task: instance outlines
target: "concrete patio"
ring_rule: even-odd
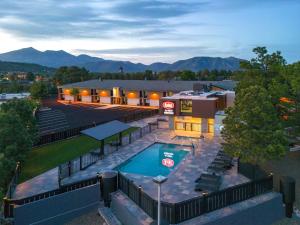
[[[165,128],[160,128],[148,134],[129,145],[122,147],[117,151],[107,156],[90,167],[62,180],[63,185],[90,178],[95,177],[97,173],[113,169],[117,166],[143,150],[150,145],[156,142],[172,143],[182,145],[189,145],[193,144],[195,147],[195,154],[189,153],[174,170],[168,175],[168,180],[163,186],[163,193],[162,200],[169,202],[177,202],[201,195],[201,192],[194,192],[195,181],[202,173],[206,172],[209,165],[214,159],[221,147],[220,144],[221,138],[209,135],[205,135],[205,139],[192,139],[188,138],[181,140],[174,138],[178,135],[182,136],[183,134],[169,130]],[[17,186],[14,196],[15,199],[31,196],[40,193],[56,189],[58,188],[58,170],[55,168]],[[157,192],[157,187],[152,181],[152,177],[149,177],[136,174],[126,174],[126,176],[142,187],[150,196],[155,197]],[[222,182],[221,189],[248,181],[248,179],[237,173],[236,166],[222,174]],[[149,123],[155,121],[158,117],[154,117],[131,123],[130,125],[143,127]]]

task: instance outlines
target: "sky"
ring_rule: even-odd
[[[227,57],[232,56],[247,59],[253,57],[252,49],[257,46],[266,46],[270,52],[279,50],[289,63],[300,61],[300,0],[0,0],[0,53],[27,47],[33,47],[41,51],[50,50],[64,50],[76,55],[87,54],[107,59],[127,60],[149,64],[153,62],[172,62],[197,56]]]

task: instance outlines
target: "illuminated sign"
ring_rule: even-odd
[[[162,105],[163,109],[163,114],[168,115],[174,115],[175,103],[170,101],[165,101],[165,103],[164,101]]]
[[[173,160],[169,158],[166,158],[162,160],[162,165],[166,166],[167,167],[173,167],[174,165],[174,160]]]

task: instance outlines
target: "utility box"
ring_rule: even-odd
[[[295,201],[295,179],[291,178],[293,177],[283,176],[280,180],[280,192],[282,193],[283,197],[283,203],[285,204],[286,212],[286,216],[290,218],[292,217],[293,209],[293,204]]]
[[[111,198],[110,194],[113,192],[117,191],[117,172],[115,171],[107,171],[103,173],[102,172],[101,181],[101,190],[103,191],[102,196],[104,201],[104,205],[107,207],[110,207]]]

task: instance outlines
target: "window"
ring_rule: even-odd
[[[184,113],[192,113],[192,100],[181,100],[181,112]]]

